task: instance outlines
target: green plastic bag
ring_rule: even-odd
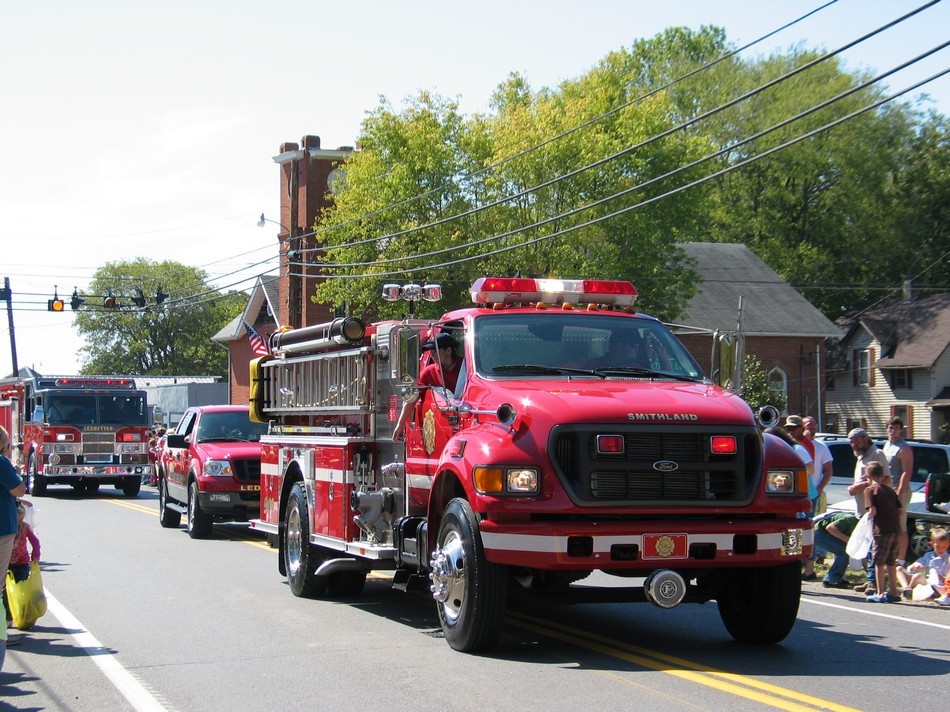
[[[15,582],[13,573],[8,570],[5,584],[7,596],[14,627],[21,630],[26,630],[32,628],[36,621],[47,612],[47,605],[38,561],[31,564],[30,577],[23,581]]]

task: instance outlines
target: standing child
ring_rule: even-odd
[[[16,582],[26,581],[30,576],[31,563],[40,561],[40,543],[32,528],[26,520],[26,506],[23,502],[17,501],[17,514],[18,528],[14,540],[13,549],[8,567]],[[6,595],[6,589],[4,585],[3,590],[3,600],[7,613],[8,622],[12,620]]]
[[[867,597],[867,602],[882,603],[892,603],[901,601],[898,589],[896,562],[898,558],[901,504],[897,492],[885,482],[885,470],[880,462],[874,461],[867,464],[865,470],[870,484],[864,492],[865,507],[874,523],[874,534],[872,554],[874,564],[876,594]],[[888,592],[884,591],[885,573],[887,577]]]

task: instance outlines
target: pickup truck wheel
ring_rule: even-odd
[[[507,600],[507,571],[505,567],[490,563],[485,557],[477,520],[469,502],[457,498],[450,501],[445,510],[431,564],[432,589],[445,638],[453,649],[464,652],[480,651],[495,646],[501,635]]]
[[[326,591],[327,583],[326,577],[313,575],[320,556],[310,542],[308,507],[303,483],[298,482],[294,486],[290,494],[285,512],[285,541],[283,549],[286,576],[292,593],[299,597],[313,597],[321,595]]]
[[[189,536],[193,539],[202,539],[207,538],[211,535],[212,529],[212,517],[202,510],[200,504],[198,497],[198,490],[196,482],[192,481],[189,487],[188,493],[187,522],[187,529]]]
[[[716,597],[721,618],[727,630],[737,642],[756,644],[778,643],[788,635],[796,621],[801,592],[801,562],[795,561],[773,567],[737,569],[730,572],[728,581]]]
[[[121,488],[126,497],[134,497],[139,494],[141,487],[141,476],[132,476],[130,477],[124,477]],[[97,490],[98,488],[98,483],[95,483]]]
[[[168,507],[168,499],[167,486],[165,480],[161,479],[158,484],[159,494],[159,507],[160,523],[163,528],[176,528],[180,526],[181,517],[181,513]]]
[[[38,474],[37,462],[35,454],[31,454],[28,461],[28,479],[30,483],[30,493],[35,496],[45,496],[47,488],[47,477]]]

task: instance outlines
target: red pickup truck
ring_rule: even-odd
[[[161,527],[172,528],[180,526],[181,514],[186,515],[187,531],[192,538],[208,538],[214,521],[242,521],[258,516],[260,497],[260,437],[267,431],[267,424],[250,422],[247,406],[220,405],[190,408],[186,411],[173,432],[168,433],[157,463]]]

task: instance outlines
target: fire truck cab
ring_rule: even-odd
[[[34,496],[43,496],[50,484],[68,484],[78,491],[94,492],[103,484],[113,484],[128,496],[138,496],[143,475],[148,469],[148,411],[145,392],[136,389],[134,379],[109,376],[43,376],[36,374],[28,377],[0,380],[0,409],[4,414],[2,420],[9,423],[16,452],[15,463]]]
[[[366,325],[353,317],[273,335],[270,355],[251,364],[251,418],[270,422],[262,441],[261,518],[251,524],[271,535],[279,548],[278,567],[295,595],[358,595],[369,570],[390,569],[395,588],[432,591],[447,642],[458,651],[484,650],[498,642],[507,605],[533,601],[646,600],[662,608],[715,599],[727,630],[741,642],[778,642],[790,632],[796,618],[800,594],[800,562],[812,551],[806,474],[799,457],[784,443],[762,432],[746,402],[710,382],[667,326],[632,309],[637,292],[629,282],[482,278],[471,287],[472,307],[453,310],[438,320],[387,321]],[[441,333],[452,334],[461,363],[455,388],[419,384],[420,368],[441,369],[429,345]],[[436,285],[385,286],[383,298],[434,299],[442,292]],[[604,588],[573,585],[598,570],[632,585]],[[409,410],[404,441],[392,436],[404,403]]]

